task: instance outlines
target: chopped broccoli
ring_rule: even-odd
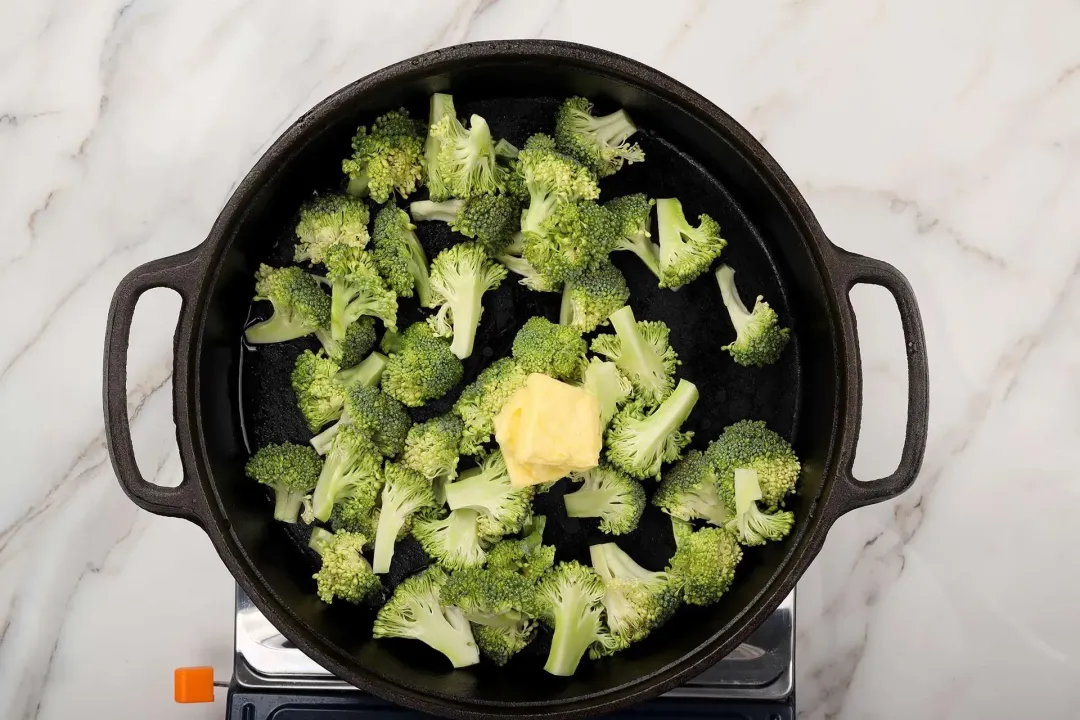
[[[382,459],[377,448],[367,434],[352,426],[345,426],[336,433],[326,449],[326,458],[313,493],[312,506],[314,519],[325,522],[330,518],[335,504],[351,497],[359,498],[362,503],[373,507],[383,482]]]
[[[395,457],[402,451],[407,433],[412,423],[404,406],[398,401],[375,388],[361,385],[352,385],[349,389],[343,413],[339,421],[311,439],[312,446],[320,453],[324,453],[326,448],[340,429],[346,426],[354,426],[372,439],[381,454],[386,457]]]
[[[245,338],[249,343],[258,344],[283,342],[308,335],[330,326],[330,300],[315,278],[297,267],[273,268],[263,264],[256,273],[255,300],[269,300],[273,306],[273,313],[270,318],[252,325],[245,330]]]
[[[371,545],[376,533],[379,515],[379,511],[376,505],[381,489],[381,474],[379,483],[373,486],[374,494],[365,494],[343,498],[335,504],[329,522],[334,531],[344,530],[363,535],[366,544]]]
[[[557,206],[564,203],[572,203],[582,200],[594,200],[599,197],[599,188],[595,179],[587,167],[556,150],[554,140],[549,136],[538,134],[529,138],[518,157],[516,171],[520,175],[529,204],[521,220],[522,231],[526,233],[538,233],[546,220],[554,214]]]
[[[439,253],[431,264],[431,284],[437,294],[436,303],[441,306],[437,314],[428,319],[436,333],[445,337],[452,336],[451,350],[460,360],[469,357],[472,353],[476,333],[483,309],[482,296],[486,291],[496,289],[508,273],[503,266],[490,260],[482,247],[474,241],[455,245]]]
[[[591,565],[603,583],[605,591],[603,599],[608,627],[613,634],[627,644],[642,640],[654,630],[667,622],[678,608],[680,602],[678,589],[666,572],[653,572],[643,568],[613,542],[590,546]]]
[[[462,435],[461,450],[462,454],[476,455],[482,452],[482,445],[490,440],[494,431],[493,420],[508,399],[525,384],[529,374],[510,358],[501,358],[482,371],[474,382],[464,388],[454,407],[455,412],[462,420],[465,426]]]
[[[370,239],[367,226],[370,218],[369,210],[363,201],[347,195],[332,194],[319,197],[305,204],[300,211],[300,220],[296,228],[298,240],[294,253],[294,261],[299,262],[323,263],[327,248],[340,243],[361,249],[365,247]]]
[[[593,201],[559,203],[537,229],[523,230],[523,257],[538,271],[553,282],[557,283],[570,281],[598,267],[615,247],[619,234],[618,216]]]
[[[415,471],[397,463],[387,462],[384,469],[385,481],[382,493],[379,519],[375,536],[373,569],[378,574],[383,574],[389,571],[396,539],[405,524],[417,511],[427,508],[433,508],[436,503],[430,481]]]
[[[719,256],[727,243],[721,238],[719,225],[707,214],[699,215],[699,227],[694,227],[686,220],[680,201],[674,198],[657,200],[657,217],[659,240],[660,287],[676,289],[693,280],[708,270],[713,261]]]
[[[491,256],[496,256],[510,246],[520,226],[521,204],[515,197],[504,194],[492,195],[478,195],[466,200],[458,199],[441,202],[419,201],[411,204],[410,213],[414,221],[442,221],[448,223],[453,230],[469,238],[476,239]]]
[[[554,628],[554,636],[544,669],[553,675],[562,676],[573,675],[583,655],[591,649],[594,656],[609,654],[625,644],[610,634],[602,621],[604,589],[602,581],[593,570],[573,560],[558,564],[537,583],[533,600],[534,610],[548,626]]]
[[[685,520],[702,519],[722,528],[731,516],[726,500],[721,494],[717,476],[712,465],[701,452],[695,450],[690,452],[665,475],[651,502],[669,515]]]
[[[623,109],[605,116],[592,116],[593,104],[583,97],[571,97],[560,106],[556,116],[555,137],[559,149],[594,170],[599,177],[609,176],[621,169],[624,163],[644,162],[644,153],[638,145],[625,142],[638,130]]]
[[[543,533],[546,522],[545,516],[534,515],[523,530],[522,537],[504,539],[495,544],[488,552],[487,565],[488,569],[512,571],[530,580],[537,580],[553,567],[555,550],[553,546],[543,545]]]
[[[438,478],[456,478],[459,458],[459,449],[462,432],[464,426],[460,418],[453,414],[448,413],[412,426],[406,438],[403,462],[409,467],[431,480]]]
[[[391,202],[381,209],[375,217],[373,239],[373,256],[379,271],[389,287],[400,297],[412,297],[415,290],[420,306],[433,307],[433,292],[430,285],[428,261],[408,214]]]
[[[423,178],[423,125],[409,117],[405,109],[389,112],[375,119],[369,132],[365,126],[360,126],[352,140],[353,155],[342,162],[342,169],[349,177],[347,193],[358,197],[367,194],[377,203],[385,203],[394,191],[406,198],[416,190],[417,183]]]
[[[374,623],[373,635],[376,639],[393,637],[419,640],[445,655],[456,669],[479,663],[479,652],[468,622],[457,607],[449,606],[444,607],[441,602],[441,590],[448,578],[447,573],[436,567],[432,567],[420,573],[408,578],[399,585],[388,603],[381,608]]]
[[[647,404],[660,403],[674,388],[674,373],[679,360],[669,341],[670,329],[660,321],[635,321],[634,313],[628,305],[611,314],[610,320],[615,330],[616,335],[602,334],[593,340],[591,348],[593,352],[604,356],[614,362],[634,387],[637,398]]]
[[[401,334],[398,348],[391,354],[382,378],[382,388],[384,392],[410,407],[419,407],[446,394],[462,380],[463,366],[460,359],[451,351],[450,344],[443,338],[437,336],[426,322],[417,322],[410,326]]]
[[[650,227],[651,221],[651,211],[655,201],[640,193],[615,198],[603,206],[618,217],[620,229],[614,251],[631,251],[642,260],[651,272],[659,278],[661,274],[659,263],[659,248],[651,239]]]
[[[560,324],[570,326],[583,333],[591,332],[601,325],[607,325],[609,316],[614,312],[625,305],[630,296],[630,292],[623,274],[607,260],[603,260],[595,269],[586,272],[574,280],[568,280],[564,286],[560,316]]]
[[[535,623],[524,611],[533,587],[532,582],[515,572],[503,569],[476,567],[455,571],[443,589],[442,601],[460,608],[465,617],[473,624],[473,632],[481,652],[499,666],[505,665],[508,660],[527,645],[534,637]]]
[[[347,390],[336,378],[340,368],[336,362],[321,353],[316,354],[306,349],[297,357],[291,377],[291,385],[297,400],[298,406],[310,430],[315,432],[328,423],[336,420],[340,417],[345,401]]]
[[[361,361],[374,347],[376,339],[376,333],[373,317],[365,315],[347,326],[344,340],[339,342],[333,339],[329,330],[316,330],[316,336],[322,344],[330,358],[339,364],[341,368],[351,368]]]
[[[413,526],[413,534],[420,543],[426,553],[446,568],[455,570],[482,565],[486,557],[485,542],[478,529],[480,513],[470,508],[462,508],[452,511],[444,518],[434,517],[424,518],[416,521]]]
[[[737,468],[734,472],[734,487],[735,515],[725,527],[735,533],[740,543],[750,546],[761,545],[768,541],[777,541],[789,534],[794,522],[794,514],[789,511],[776,511],[772,513],[764,513],[758,508],[757,501],[763,498],[758,479],[758,473],[755,469]]]
[[[359,385],[366,387],[375,387],[380,381],[389,359],[378,352],[371,352],[364,360],[352,367],[348,367],[337,374],[336,380],[347,388]]]
[[[602,465],[580,473],[575,473],[574,478],[583,480],[581,488],[564,496],[564,501],[568,517],[580,518],[595,517],[600,519],[600,531],[613,535],[620,535],[633,531],[637,526],[646,505],[645,492],[642,485],[611,466]]]
[[[456,118],[456,112],[452,96],[448,94],[436,93],[430,97],[428,129],[424,147],[424,163],[426,171],[426,182],[430,198],[434,201],[441,201],[449,198],[449,192],[445,182],[440,173],[441,167],[439,161],[440,152],[443,142],[443,134],[431,133],[431,128],[435,128],[447,118]]]
[[[738,468],[757,470],[764,506],[771,511],[781,506],[786,495],[794,491],[801,469],[800,463],[788,442],[777,433],[769,429],[763,421],[742,420],[726,428],[718,439],[712,442],[706,451],[706,456],[712,463],[719,479],[721,491],[730,506],[734,501],[734,471]]]
[[[502,667],[516,654],[526,647],[534,639],[536,622],[526,614],[515,611],[511,611],[480,620],[472,621],[472,629],[475,640],[482,654],[497,666]]]
[[[587,365],[586,354],[588,347],[580,332],[573,327],[555,324],[543,317],[535,316],[528,319],[519,330],[514,340],[512,351],[514,359],[526,373],[542,373],[561,380],[575,380],[580,379]]]
[[[273,491],[275,498],[274,519],[290,523],[296,522],[303,504],[304,496],[315,488],[322,466],[322,459],[309,447],[288,443],[266,445],[261,448],[248,460],[245,469],[247,476],[267,486]]]
[[[581,387],[592,394],[597,399],[600,410],[600,421],[602,430],[606,429],[617,410],[632,394],[633,386],[622,374],[614,363],[603,361],[597,358],[591,358],[584,372],[584,378]]]
[[[516,254],[506,252],[497,256],[497,260],[510,271],[521,276],[518,282],[529,289],[538,292],[559,292],[562,286],[539,272],[528,261]]]
[[[693,432],[683,432],[678,429],[687,418],[698,400],[699,395],[695,384],[683,379],[669,397],[651,414],[646,415],[645,406],[640,400],[632,402],[615,416],[607,433],[607,457],[610,462],[630,475],[638,478],[659,477],[662,464],[676,460],[684,447],[688,445],[693,436]]]
[[[491,194],[503,189],[506,169],[496,161],[495,143],[486,119],[474,113],[469,120],[470,126],[467,130],[453,112],[444,115],[429,128],[429,136],[438,147],[433,174],[437,177],[449,196],[460,198],[467,198],[483,194]]]
[[[330,328],[333,339],[340,342],[345,339],[348,326],[367,314],[379,318],[387,329],[396,329],[397,297],[387,286],[379,274],[374,258],[366,251],[342,245],[335,245],[328,250],[325,263],[328,269],[327,278],[331,284]]]
[[[445,486],[447,504],[453,511],[462,508],[471,508],[481,513],[479,520],[479,530],[485,538],[494,539],[520,531],[531,515],[532,488],[517,488],[512,485],[504,457],[500,451],[494,451],[482,460],[479,467],[463,471],[457,480]]]
[[[736,339],[721,349],[727,350],[738,364],[752,367],[775,363],[790,340],[790,328],[779,327],[777,314],[761,296],[757,296],[753,310],[748,310],[740,298],[734,281],[735,271],[727,265],[721,265],[715,275],[721,290],[723,301],[736,332]]]
[[[321,556],[321,568],[313,577],[317,581],[318,595],[323,602],[331,603],[335,597],[354,603],[359,603],[380,593],[382,586],[367,560],[360,554],[367,540],[363,535],[346,531],[330,532],[321,528],[314,528],[308,544]]]
[[[684,602],[694,605],[710,605],[716,603],[728,589],[733,581],[736,567],[742,558],[742,550],[733,535],[723,528],[709,527],[694,531],[686,521],[672,518],[677,549],[670,561],[667,569],[674,587],[678,589]]]

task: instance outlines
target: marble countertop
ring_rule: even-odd
[[[1080,4],[1064,0],[1027,4],[995,0],[796,0],[759,2],[487,0],[299,3],[232,0],[49,0],[0,6],[0,307],[0,397],[4,501],[0,506],[0,715],[6,719],[86,717],[221,718],[224,691],[212,707],[172,704],[172,668],[212,664],[223,679],[231,670],[233,584],[205,536],[192,525],[142,513],[120,493],[105,451],[100,402],[100,356],[107,303],[120,277],[137,264],[189,248],[202,239],[236,184],[270,143],[301,113],[342,85],[389,63],[441,46],[478,39],[540,36],[589,43],[632,56],[694,87],[741,121],[786,168],[837,245],[891,262],[908,275],[921,301],[930,351],[933,393],[929,446],[921,478],[903,498],[843,517],[798,589],[798,688],[802,718],[983,718],[1076,715],[1073,689],[1080,683],[1080,626],[1071,592],[1080,586],[1073,522],[1044,514],[1077,500],[1076,442],[1080,435],[1080,51],[1075,40]],[[897,312],[884,290],[859,286],[854,293],[867,380],[863,432],[856,469],[862,479],[887,475],[900,455],[907,378]],[[180,479],[170,408],[171,336],[179,299],[163,289],[143,297],[132,334],[129,391],[135,445],[144,473],[167,485]]]

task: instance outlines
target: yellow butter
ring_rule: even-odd
[[[519,462],[531,465],[545,465],[575,469],[588,469],[597,465],[602,442],[598,402],[592,394],[584,390],[553,379],[545,375],[534,373],[529,377],[524,389],[527,393],[521,406],[521,415],[515,438],[515,456]]]
[[[529,465],[520,463],[504,449],[504,455],[512,486],[517,487],[526,487],[532,485],[549,483],[560,479],[569,473],[569,469],[543,465]]]

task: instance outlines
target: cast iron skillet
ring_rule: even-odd
[[[346,681],[383,698],[424,711],[458,717],[577,717],[605,713],[653,697],[703,671],[737,646],[786,596],[817,553],[832,522],[850,510],[897,496],[913,484],[927,442],[928,384],[925,342],[916,300],[904,276],[884,263],[839,249],[826,238],[801,195],[772,158],[738,123],[695,92],[643,64],[595,48],[547,41],[505,41],[463,45],[429,53],[383,69],[344,88],[301,117],[262,157],[231,197],[204,243],[190,251],[142,265],[122,280],[112,300],[105,351],[104,394],[109,449],[120,484],[134,502],[152,513],[189,519],[206,531],[229,570],[267,618],[304,652]],[[249,449],[272,440],[303,441],[309,437],[292,405],[287,374],[304,341],[244,352],[240,339],[251,308],[254,271],[259,262],[289,262],[296,209],[313,191],[340,187],[340,163],[356,126],[401,105],[426,118],[427,97],[435,90],[454,93],[459,114],[484,114],[496,134],[520,145],[530,133],[550,129],[557,100],[580,93],[596,100],[602,112],[623,105],[638,123],[647,160],[603,182],[603,198],[631,190],[682,198],[688,217],[707,211],[718,219],[729,244],[723,258],[735,267],[744,297],[763,293],[793,329],[794,341],[776,366],[752,370],[738,367],[719,349],[732,335],[714,280],[709,275],[677,292],[659,291],[631,254],[619,253],[615,261],[628,273],[636,315],[666,320],[683,363],[679,374],[697,383],[702,397],[690,421],[701,448],[727,424],[743,417],[762,419],[791,440],[805,465],[798,494],[790,503],[798,523],[786,541],[748,552],[732,589],[714,608],[685,608],[662,631],[611,660],[583,662],[574,678],[553,678],[540,670],[545,641],[501,669],[486,665],[449,672],[444,659],[418,642],[371,639],[371,613],[340,602],[326,607],[314,595],[313,563],[295,529],[273,522],[264,490],[242,474]],[[908,353],[909,407],[902,458],[894,474],[869,484],[855,480],[851,472],[859,427],[861,384],[856,323],[847,293],[857,282],[881,285],[898,303]],[[126,356],[132,315],[140,294],[154,287],[170,287],[184,299],[174,344],[174,411],[185,480],[175,488],[158,487],[142,479],[132,450],[126,403]],[[514,331],[529,315],[557,313],[558,296],[529,293],[510,280],[485,301],[486,308],[466,382],[488,361],[507,352]],[[674,546],[664,516],[650,509],[637,532],[620,539],[620,544],[649,568],[661,569]],[[585,559],[596,527],[564,518],[556,490],[539,507],[549,515],[547,541],[556,543],[560,557]],[[391,586],[423,560],[417,547],[399,549],[388,581]],[[419,229],[431,254],[451,240],[445,228],[430,224]]]

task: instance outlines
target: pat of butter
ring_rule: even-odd
[[[540,484],[544,484],[556,481],[569,474],[571,468],[563,468],[546,465],[530,465],[520,463],[504,450],[504,455],[512,487],[519,488]]]
[[[518,432],[522,416],[523,406],[528,402],[529,394],[523,386],[504,405],[501,412],[494,418],[495,434],[503,454],[513,487],[521,487],[552,482],[567,475],[571,469],[538,465],[534,466],[521,463],[516,459]]]

